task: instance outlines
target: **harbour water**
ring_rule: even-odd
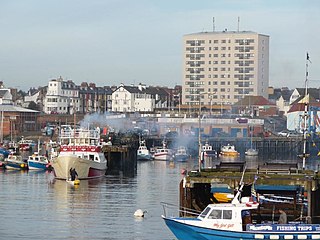
[[[32,171],[0,171],[0,206],[1,218],[0,231],[2,239],[115,239],[132,239],[136,240],[159,239],[175,239],[160,217],[163,211],[160,201],[178,204],[179,183],[182,177],[181,169],[187,168],[191,169],[193,163],[177,163],[173,164],[168,162],[153,161],[151,162],[138,162],[136,177],[128,178],[121,176],[110,176],[97,180],[82,180],[79,186],[74,187],[64,181],[58,180],[54,181],[51,173]],[[132,215],[138,208],[147,211],[144,218],[136,218]]]
[[[179,182],[184,177],[181,173],[183,169],[197,169],[197,163],[194,159],[184,163],[173,163],[161,161],[138,162],[136,176],[131,178],[123,176],[110,176],[97,180],[82,180],[79,186],[72,186],[61,180],[54,181],[51,173],[32,171],[0,171],[0,204],[1,218],[0,231],[2,239],[106,239],[114,240],[119,239],[148,240],[171,240],[175,238],[166,226],[161,218],[163,211],[160,201],[178,205],[179,200]],[[144,218],[136,218],[132,215],[138,208],[147,211]],[[248,163],[253,167],[259,162],[258,158],[249,158]]]

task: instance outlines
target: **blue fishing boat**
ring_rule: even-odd
[[[259,208],[259,203],[255,202],[241,202],[238,200],[240,195],[239,193],[242,189],[241,187],[240,190],[232,201],[231,203],[219,204],[210,204],[196,217],[172,217],[167,215],[166,205],[164,205],[165,209],[165,213],[162,217],[169,228],[179,240],[219,240],[242,239],[320,239],[320,224],[309,224],[302,222],[291,222],[283,224],[265,223],[252,222],[251,213]]]
[[[26,160],[22,158],[22,156],[21,155],[9,154],[7,158],[4,160],[5,168],[8,170],[26,170],[28,169],[28,165]]]
[[[37,154],[39,153],[34,153],[34,154],[28,157],[28,164],[29,170],[45,170],[47,169],[49,165],[49,161],[48,161],[47,157],[39,155]]]

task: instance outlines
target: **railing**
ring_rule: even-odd
[[[163,202],[159,203],[163,206],[164,216],[167,217],[187,216],[189,217],[192,216],[196,217],[202,212],[196,210],[184,207],[183,207],[173,204]]]

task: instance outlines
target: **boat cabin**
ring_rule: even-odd
[[[241,231],[246,230],[246,225],[252,223],[251,214],[251,210],[258,208],[259,203],[240,203],[236,204],[228,203],[226,204],[209,204],[201,213],[198,217],[204,225],[203,227],[208,227],[212,228],[212,226],[217,229],[226,230]]]

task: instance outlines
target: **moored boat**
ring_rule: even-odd
[[[33,140],[26,139],[22,138],[18,143],[19,150],[22,151],[28,151],[33,148],[36,144]]]
[[[78,179],[74,179],[76,180],[66,180],[67,183],[73,186],[81,185],[80,184],[80,180]]]
[[[152,160],[152,156],[146,145],[145,140],[139,140],[139,146],[137,152],[137,160]]]
[[[239,154],[239,152],[237,152],[234,145],[227,144],[227,145],[222,146],[221,148],[221,152],[220,154],[224,156],[238,156]]]
[[[5,168],[8,170],[26,170],[28,169],[28,165],[26,160],[22,158],[22,156],[21,155],[9,154],[7,158],[4,161]]]
[[[103,152],[102,151],[100,141],[100,133],[97,129],[75,128],[69,126],[62,126],[60,130],[59,137],[61,143],[59,155],[51,160],[52,165],[54,169],[55,177],[59,179],[63,179],[67,180],[70,176],[70,169],[76,169],[78,175],[78,179],[88,179],[97,178],[105,176],[105,174],[107,167],[107,162]]]
[[[176,161],[180,161],[182,162],[187,160],[189,156],[185,147],[183,146],[179,146],[175,154],[174,153],[174,158]]]
[[[154,154],[154,160],[159,160],[168,161],[172,159],[173,157],[173,153],[171,149],[167,148],[167,146],[166,141],[163,141],[163,143],[162,147],[157,148],[155,153]]]
[[[259,203],[255,202],[240,202],[239,199],[243,184],[231,203],[210,204],[196,217],[173,217],[168,215],[168,210],[165,208],[165,213],[162,217],[169,228],[179,240],[196,240],[200,239],[207,240],[213,240],[222,239],[226,240],[233,239],[320,239],[320,224],[309,224],[309,223],[293,221],[294,222],[276,224],[272,222],[268,222],[260,223],[252,218],[252,214],[258,211],[259,207]],[[182,212],[186,213],[186,210],[181,210]]]
[[[245,150],[245,155],[250,156],[258,156],[258,152],[259,153],[257,149],[249,148],[249,150],[248,148],[246,152]]]
[[[44,170],[48,168],[49,164],[49,162],[46,156],[39,155],[39,154],[35,152],[35,153],[28,157],[28,161],[27,159],[29,170]]]
[[[202,152],[204,157],[216,157],[218,156],[217,151],[213,149],[211,145],[207,142],[202,146]]]

